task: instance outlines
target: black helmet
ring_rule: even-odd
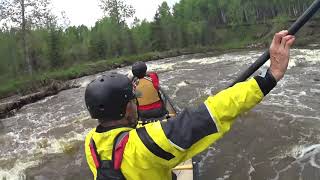
[[[141,61],[137,62],[132,66],[132,71],[133,75],[139,78],[143,78],[146,74],[147,70],[147,67],[145,63]]]
[[[135,98],[135,95],[131,81],[124,75],[116,73],[112,73],[110,74],[104,75],[93,81],[87,86],[85,93],[85,100],[86,106],[92,118],[102,120],[120,120],[125,116],[127,103],[131,100]]]

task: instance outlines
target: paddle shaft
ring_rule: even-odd
[[[311,17],[317,12],[320,7],[320,0],[315,0],[305,12],[294,22],[288,30],[289,34],[290,35],[294,35],[299,31],[301,27],[303,27],[306,22],[308,22]],[[269,50],[266,50],[252,65],[235,80],[229,87],[231,87],[235,85],[237,83],[242,82],[249,78],[252,74],[260,68],[264,63],[270,59],[270,54]]]
[[[175,112],[176,114],[177,112],[177,111],[173,104],[172,100],[171,99],[164,90],[160,87],[159,88],[159,89],[164,97],[165,97],[168,102],[172,107]]]

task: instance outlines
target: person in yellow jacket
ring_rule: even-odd
[[[99,125],[88,133],[85,142],[85,150],[87,161],[95,179],[100,179],[157,180],[168,180],[172,179],[171,169],[196,155],[207,148],[229,131],[234,121],[238,115],[251,109],[257,104],[276,86],[277,82],[283,77],[288,65],[289,59],[289,51],[296,38],[289,36],[287,31],[281,31],[275,35],[270,48],[271,60],[271,64],[266,74],[262,76],[257,76],[245,82],[239,83],[213,96],[208,97],[207,100],[196,108],[187,108],[175,117],[162,122],[158,122],[150,123],[140,128],[134,129],[137,119],[137,109],[135,99],[137,98],[133,90],[131,81],[125,75],[115,74],[111,74],[103,76],[90,83],[86,89],[85,96],[86,105],[93,119],[98,119]]]

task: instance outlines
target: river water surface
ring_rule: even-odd
[[[254,109],[238,118],[231,131],[221,140],[200,155],[200,179],[209,180],[215,179],[256,180],[268,179],[273,180],[320,180],[320,50],[297,49],[292,51],[292,58],[286,76],[270,94]],[[35,180],[92,179],[84,157],[83,141],[86,134],[92,128],[96,126],[96,121],[89,119],[84,104],[84,91],[87,84],[101,74],[85,77],[75,80],[82,87],[64,91],[38,102],[24,106],[12,117],[0,120],[0,180]],[[148,63],[149,69],[159,72],[162,86],[174,100],[178,109],[197,104],[206,96],[216,93],[228,85],[236,76],[257,59],[261,52],[257,51],[249,51],[221,55],[213,57],[205,57],[196,55],[165,59]],[[124,74],[129,71],[129,67],[113,70]]]

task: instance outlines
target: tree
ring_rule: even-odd
[[[48,44],[49,49],[48,47],[49,52],[48,52],[50,64],[52,68],[57,68],[61,66],[62,65],[61,48],[62,46],[60,38],[61,38],[61,30],[57,30],[53,28],[52,28],[49,33]]]
[[[174,24],[173,17],[171,13],[171,9],[170,8],[166,2],[163,2],[158,8],[158,9],[154,17],[154,21],[152,24],[152,33],[153,45],[153,49],[158,50],[167,50],[171,48],[174,43],[173,40]]]
[[[19,27],[21,31],[21,37],[23,52],[24,59],[27,65],[27,70],[31,75],[33,70],[29,55],[28,43],[27,34],[30,29],[43,26],[53,22],[55,17],[52,15],[49,7],[50,3],[50,0],[2,0],[0,3],[0,9],[1,11],[0,16],[0,20],[12,25],[14,27]]]
[[[18,60],[21,54],[18,51],[19,48],[17,47],[16,38],[16,33],[14,30],[10,31],[6,31],[2,32],[0,29],[0,53],[1,57],[0,64],[0,75],[2,78],[6,78],[9,76],[14,76],[18,74],[19,61]],[[1,77],[0,80],[1,82]]]
[[[134,17],[132,16],[135,14],[135,10],[132,5],[125,4],[123,0],[100,0],[100,7],[106,14],[109,17],[117,23],[120,24],[120,23],[124,23],[126,18]]]
[[[150,51],[151,51],[152,44],[151,41],[151,23],[150,23],[145,20],[141,21],[143,22],[137,21],[136,22],[134,26],[133,26],[131,30],[133,35],[133,40],[137,49],[137,52],[140,53],[144,53]]]

